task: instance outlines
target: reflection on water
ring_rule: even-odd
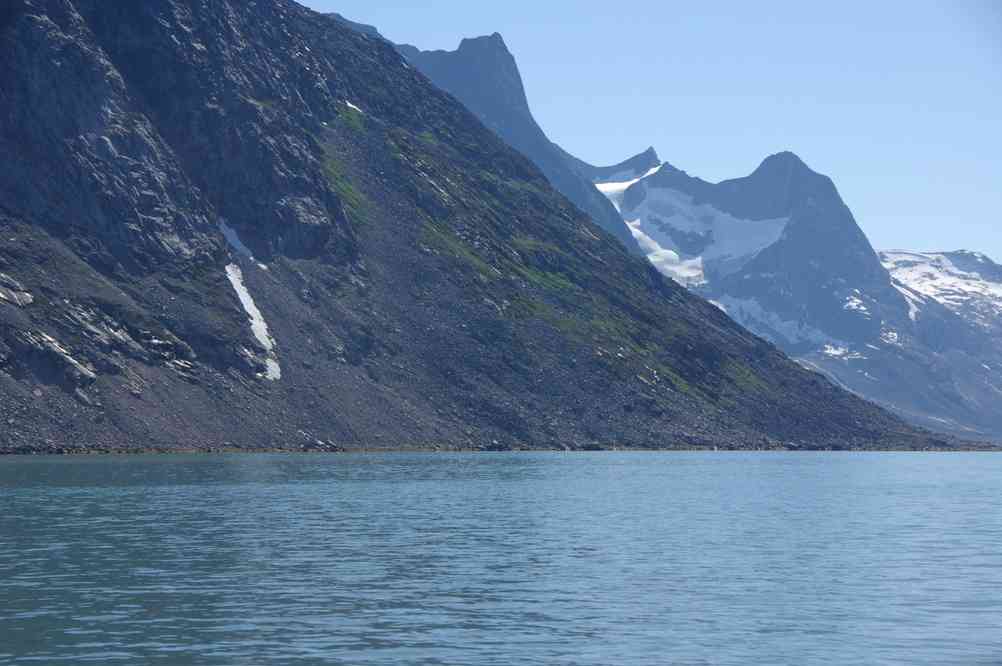
[[[1002,664],[1002,457],[989,454],[546,454],[418,454],[319,456],[239,456],[0,460],[0,664],[42,663],[293,664]]]

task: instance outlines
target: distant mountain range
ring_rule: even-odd
[[[782,153],[767,158],[750,176],[714,184],[695,178],[667,164],[652,169],[648,153],[627,162],[633,168],[597,171],[597,187],[615,204],[652,263],[664,273],[715,303],[742,325],[773,342],[806,365],[821,370],[847,388],[928,427],[971,436],[1002,437],[1002,269],[984,255],[966,252],[943,253],[875,252],[829,178],[814,172],[792,153]]]
[[[499,35],[464,40],[457,51],[422,51],[410,46],[397,46],[409,62],[462,102],[503,139],[535,162],[554,186],[634,251],[637,246],[658,270],[706,298],[751,331],[771,341],[806,366],[821,371],[846,388],[895,411],[916,424],[964,436],[1002,438],[1002,282],[999,267],[983,255],[966,252],[948,253],[876,252],[842,200],[832,180],[811,170],[793,152],[770,156],[749,176],[719,183],[705,182],[661,161],[653,148],[612,167],[596,167],[576,158],[548,140],[533,119],[516,63]],[[581,189],[582,180],[604,195],[617,214],[616,222]]]

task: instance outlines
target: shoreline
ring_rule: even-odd
[[[565,447],[454,447],[432,446],[393,447],[383,448],[369,447],[305,448],[261,447],[155,448],[69,448],[65,447],[0,450],[0,459],[26,459],[44,457],[73,458],[87,458],[201,456],[246,454],[251,455],[303,455],[326,456],[421,453],[426,454],[478,453],[483,454],[501,453],[516,454],[541,453],[665,453],[925,453],[1002,453],[1002,443],[951,447],[901,448],[878,447],[866,448],[820,446],[814,447],[797,446],[760,448],[724,447],[627,447],[607,446]]]

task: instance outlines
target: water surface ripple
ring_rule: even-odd
[[[781,664],[1001,664],[1002,652],[1002,456],[989,454],[411,454],[312,456],[251,455],[0,460],[0,664],[676,664],[768,665]]]

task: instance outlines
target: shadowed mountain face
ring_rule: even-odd
[[[616,165],[605,167],[597,167],[589,164],[560,149],[561,154],[571,167],[592,183],[621,182],[639,178],[648,173],[653,169],[661,167],[663,163],[652,146],[645,151]]]
[[[518,67],[500,35],[496,33],[490,36],[463,40],[456,51],[421,51],[406,44],[398,47],[401,53],[437,86],[453,95],[508,144],[529,158],[543,173],[554,187],[590,216],[599,226],[622,242],[630,250],[639,253],[639,248],[613,208],[569,162],[563,151],[549,140],[532,116]]]
[[[34,0],[7,6],[0,27],[0,151],[17,157],[0,177],[0,451],[30,451],[269,447],[297,449],[443,447],[906,447],[949,446],[803,368],[628,252],[553,189],[540,171],[402,59],[389,44],[290,2]]]
[[[875,252],[829,178],[815,173],[791,152],[767,158],[750,176],[715,184],[694,178],[668,164],[639,178],[639,168],[610,172],[615,179],[597,185],[614,203],[655,267],[709,299],[752,331],[772,341],[806,365],[821,370],[846,387],[928,427],[980,437],[1002,437],[1002,382],[999,378],[1000,349],[998,267],[982,255],[967,253],[924,254]]]

